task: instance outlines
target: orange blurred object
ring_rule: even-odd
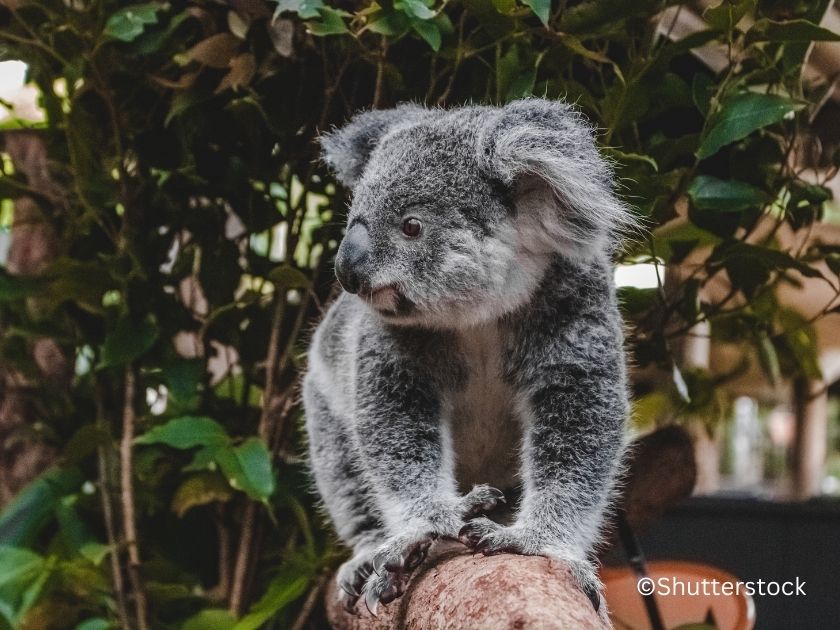
[[[742,587],[739,594],[735,589],[738,578],[715,567],[698,563],[678,561],[653,561],[647,563],[648,576],[653,581],[646,584],[652,587],[657,584],[654,596],[665,628],[669,630],[683,625],[708,623],[721,630],[751,630],[755,623],[755,609],[753,599]],[[652,628],[643,599],[637,586],[639,579],[630,567],[602,567],[601,576],[605,586],[605,595],[611,619],[617,629],[648,630]],[[725,583],[731,583],[731,587],[721,587]],[[707,584],[704,592],[703,579]]]

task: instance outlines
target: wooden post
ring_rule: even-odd
[[[793,497],[803,500],[819,494],[824,472],[826,454],[828,397],[826,384],[821,381],[811,381],[800,379],[794,383],[794,401],[796,416],[796,429],[793,458]]]

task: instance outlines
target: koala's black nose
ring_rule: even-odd
[[[347,232],[339,248],[336,258],[335,265],[337,278],[344,289],[351,293],[358,293],[363,281],[363,273],[370,251],[370,236],[366,226],[358,222],[353,224]]]

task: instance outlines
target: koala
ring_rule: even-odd
[[[601,590],[592,555],[623,459],[628,401],[622,327],[612,277],[611,258],[634,219],[615,193],[612,169],[596,148],[593,130],[576,110],[562,102],[526,98],[501,107],[470,106],[445,110],[409,105],[357,114],[348,125],[322,136],[323,159],[352,195],[345,233],[334,262],[342,290],[313,334],[303,388],[309,456],[317,491],[339,537],[354,553],[337,573],[339,595],[351,611],[361,597],[371,612],[399,597],[435,539],[454,539],[483,554],[509,553],[546,556],[564,561],[598,610]]]

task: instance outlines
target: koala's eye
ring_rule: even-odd
[[[407,237],[414,238],[418,237],[422,230],[422,225],[421,221],[413,217],[409,217],[404,220],[402,226],[402,231]]]

